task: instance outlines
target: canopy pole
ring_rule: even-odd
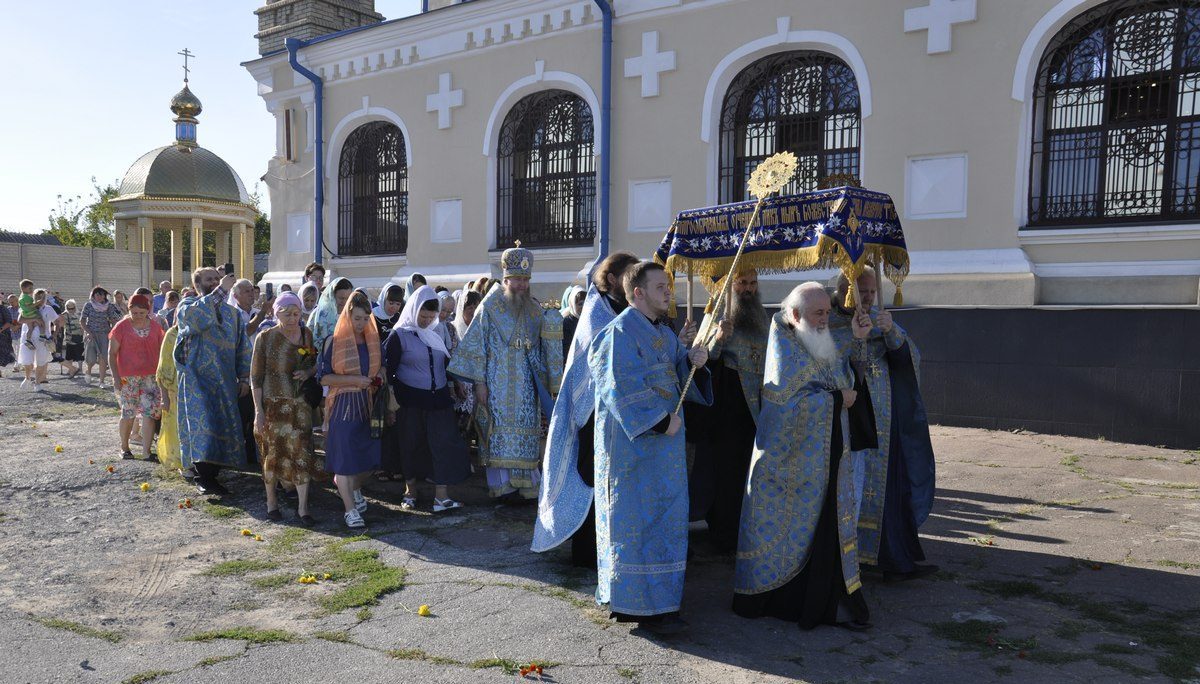
[[[885,308],[883,293],[883,283],[881,263],[882,259],[876,259],[876,263],[874,265],[874,269],[877,288],[876,299],[879,310],[882,312]]]
[[[686,303],[687,311],[686,322],[689,324],[693,322],[693,290],[694,284],[693,267],[691,263],[688,264],[688,278],[686,294]]]

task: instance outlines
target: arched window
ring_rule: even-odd
[[[407,157],[403,135],[398,127],[388,122],[376,121],[359,126],[349,135],[342,149],[338,175],[338,255],[355,255],[397,254],[406,252],[408,241],[408,190]]]
[[[506,247],[519,238],[526,247],[592,244],[596,230],[596,178],[592,113],[586,102],[572,93],[561,90],[547,90],[527,96],[515,105],[504,120],[498,142],[497,247]]]
[[[799,158],[799,170],[791,186],[784,190],[784,194],[813,190],[829,176],[860,177],[860,98],[856,79],[850,67],[833,55],[811,51],[792,51],[770,55],[755,62],[738,74],[729,87],[722,108],[720,139],[719,197],[722,204],[747,199],[746,184],[755,167],[766,158],[779,152],[790,151]]]
[[[1034,120],[1029,209],[1030,226],[1065,226],[1197,219],[1200,208],[1200,2],[1181,0],[1118,0],[1100,6],[1075,18],[1052,39],[1040,63],[1034,94]]]

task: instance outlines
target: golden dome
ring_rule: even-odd
[[[185,82],[183,89],[172,98],[170,107],[172,112],[180,117],[193,118],[197,117],[202,111],[202,105],[200,101],[190,90]]]

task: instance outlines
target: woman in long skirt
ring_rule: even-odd
[[[356,292],[351,295],[324,347],[318,367],[319,382],[329,390],[326,400],[326,470],[332,474],[345,509],[344,518],[349,528],[364,528],[365,523],[362,517],[368,506],[360,488],[365,476],[380,467],[380,440],[371,435],[371,419],[377,388],[382,385],[380,341],[375,324],[370,301],[365,295]]]
[[[428,285],[417,288],[407,302],[398,322],[384,344],[384,364],[386,375],[399,407],[395,417],[395,453],[399,454],[400,468],[406,479],[406,491],[400,507],[407,509],[416,508],[418,480],[430,478],[435,486],[433,509],[435,513],[458,508],[462,505],[448,496],[447,488],[466,479],[471,473],[467,450],[456,429],[451,385],[447,381],[445,369],[449,362],[449,353],[438,327],[445,324],[439,321],[440,300]]]

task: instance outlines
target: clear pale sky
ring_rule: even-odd
[[[56,196],[90,195],[92,176],[102,183],[117,181],[140,155],[175,139],[169,100],[182,86],[182,58],[175,54],[186,47],[198,57],[191,61],[190,87],[203,103],[197,142],[220,156],[236,170],[251,193],[274,150],[274,123],[257,94],[255,82],[239,63],[257,58],[255,9],[266,0],[122,0],[118,2],[70,0],[63,2],[2,2],[4,19],[0,29],[0,141],[0,228],[36,232],[46,228],[48,212],[57,205]],[[419,12],[420,0],[376,0],[376,9],[389,19]]]

